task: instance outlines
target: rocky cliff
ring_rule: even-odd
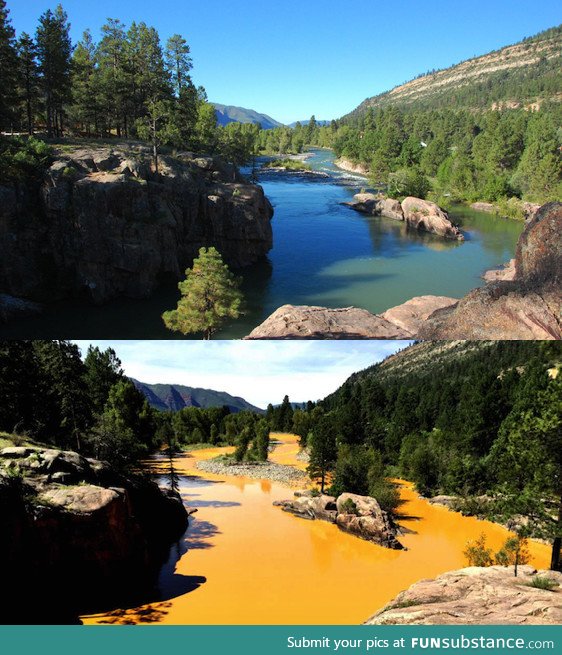
[[[152,589],[159,567],[167,558],[170,545],[180,537],[187,527],[187,513],[178,494],[161,491],[155,483],[143,478],[121,475],[104,462],[85,458],[74,452],[36,447],[6,447],[0,453],[0,560],[3,564],[3,583],[10,592],[10,601],[3,615],[4,623],[64,623],[76,621],[78,613],[106,607],[108,602],[124,602],[137,594],[141,596]]]
[[[155,173],[147,147],[129,144],[121,146],[66,147],[58,151],[54,161],[39,183],[22,184],[17,188],[0,186],[0,291],[15,297],[48,301],[73,296],[85,296],[98,304],[122,296],[137,298],[149,296],[164,278],[180,279],[201,246],[216,246],[231,267],[247,266],[263,256],[272,248],[271,218],[273,211],[261,187],[247,183],[233,167],[211,157],[198,157],[190,153],[159,157],[159,174]]]
[[[446,573],[432,580],[423,580],[413,585],[366,621],[367,624],[376,625],[411,624],[433,625],[442,624],[466,625],[502,624],[528,625],[537,624],[560,624],[562,620],[562,593],[560,589],[562,574],[554,571],[538,571],[530,566],[520,566],[518,577],[514,577],[513,567],[494,566],[487,568],[472,567]],[[532,586],[537,577],[542,579],[549,578],[552,582],[552,590]]]

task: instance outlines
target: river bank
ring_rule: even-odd
[[[400,493],[403,501],[398,522],[405,530],[400,539],[407,550],[391,550],[357,538],[324,521],[305,521],[273,507],[272,502],[287,499],[287,486],[273,481],[201,471],[197,464],[232,451],[227,448],[209,448],[174,457],[174,468],[179,477],[179,488],[184,502],[198,511],[185,535],[170,553],[170,557],[159,578],[159,591],[166,600],[82,617],[83,623],[276,624],[359,624],[403,590],[421,578],[432,577],[465,565],[463,550],[467,541],[484,531],[492,548],[499,548],[509,533],[500,526],[457,514],[419,498],[409,483],[401,481]],[[278,443],[271,454],[271,461],[304,469],[307,463],[298,459],[298,438],[293,435],[271,435]],[[533,542],[530,546],[533,566],[545,567],[549,560],[549,548]],[[187,586],[192,578],[198,582],[191,592],[177,593],[177,582]],[[166,484],[166,462],[162,458],[158,462],[161,483]],[[330,598],[330,603],[318,603],[315,598]]]
[[[243,278],[242,289],[245,300],[245,315],[217,333],[217,338],[240,338],[247,335],[279,307],[286,304],[337,307],[356,306],[377,315],[416,296],[432,295],[459,298],[482,282],[482,273],[512,258],[523,223],[504,220],[460,206],[452,207],[450,216],[466,236],[463,243],[408,229],[404,222],[356,214],[344,206],[365,184],[364,178],[335,168],[333,151],[313,150],[307,161],[313,169],[329,176],[322,177],[258,171],[258,180],[276,210],[272,221],[273,247],[266,257],[248,268],[235,271]],[[174,338],[161,321],[161,314],[177,304],[178,292],[175,281],[164,281],[156,294],[144,300],[120,299],[97,308],[82,300],[64,301],[45,307],[42,315],[25,317],[0,326],[0,336],[4,338],[29,338],[110,339],[117,333],[124,338]],[[139,316],[139,320],[130,321],[131,315]]]

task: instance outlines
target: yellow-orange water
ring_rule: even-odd
[[[272,501],[292,497],[292,489],[270,481],[207,474],[196,468],[196,461],[214,457],[228,449],[207,449],[190,453],[175,461],[180,475],[198,476],[182,483],[182,494],[186,502],[199,510],[185,536],[188,549],[177,562],[174,573],[162,578],[166,600],[131,609],[114,611],[108,614],[82,617],[85,623],[122,623],[151,622],[181,624],[359,624],[413,582],[467,565],[463,553],[467,541],[484,532],[491,547],[497,549],[509,534],[499,525],[463,516],[419,499],[409,483],[403,483],[401,493],[405,503],[400,510],[404,517],[399,523],[415,532],[399,537],[408,550],[400,551],[389,550],[340,531],[336,526],[322,521],[307,521],[293,516],[272,505]],[[306,464],[294,458],[298,452],[297,438],[292,435],[274,435],[282,442],[271,456],[271,460],[305,469]],[[534,566],[545,567],[548,563],[548,547],[532,542],[530,549]]]

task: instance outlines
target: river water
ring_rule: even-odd
[[[499,525],[463,516],[420,499],[408,483],[403,483],[400,524],[412,532],[399,538],[408,550],[401,551],[389,550],[340,531],[335,525],[322,521],[308,521],[291,515],[272,505],[273,501],[291,497],[292,489],[270,481],[208,474],[196,469],[196,463],[232,449],[214,448],[183,455],[175,459],[181,495],[187,504],[198,509],[180,543],[171,547],[169,560],[162,569],[155,601],[138,607],[118,608],[103,614],[81,617],[84,623],[124,624],[129,623],[213,624],[360,624],[402,590],[419,580],[467,565],[463,553],[467,541],[485,532],[491,547],[497,550],[509,534]],[[296,458],[298,447],[295,435],[271,435],[281,442],[270,457],[274,461],[303,469],[306,465]],[[533,542],[530,546],[534,566],[545,568],[549,561],[549,547]]]
[[[404,302],[415,296],[428,294],[460,297],[483,282],[480,274],[513,258],[517,241],[523,227],[522,223],[499,218],[458,206],[451,211],[452,219],[462,227],[466,240],[460,243],[427,234],[407,231],[404,223],[385,218],[364,216],[341,204],[367,185],[366,179],[337,169],[333,163],[335,154],[328,150],[313,150],[308,163],[317,171],[325,173],[327,178],[291,173],[260,172],[257,177],[276,210],[273,220],[274,246],[266,259],[251,267],[238,272],[242,277],[247,311],[244,316],[218,333],[217,338],[239,338],[246,335],[282,304],[306,304],[333,307],[358,306],[377,313]],[[42,316],[24,319],[0,327],[0,338],[126,338],[149,339],[182,338],[166,330],[160,318],[163,311],[174,307],[179,296],[176,285],[161,288],[148,300],[119,299],[100,308],[77,302],[64,302],[51,307]]]

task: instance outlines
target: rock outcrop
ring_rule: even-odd
[[[353,201],[345,204],[359,212],[375,216],[382,216],[401,221],[405,221],[409,228],[423,231],[454,240],[464,240],[464,237],[458,228],[451,223],[447,213],[434,203],[413,197],[407,197],[401,204],[398,200],[371,193],[355,194]]]
[[[416,335],[423,324],[426,321],[436,312],[445,309],[453,308],[458,303],[458,299],[442,296],[420,296],[412,299],[381,314],[381,317],[400,328],[407,334],[412,337]]]
[[[406,338],[404,331],[388,321],[365,310],[352,307],[335,309],[329,309],[321,307],[284,305],[277,310],[260,325],[254,329],[246,339],[360,339],[364,338],[395,339]]]
[[[481,277],[488,282],[501,281],[509,281],[514,280],[516,276],[515,259],[511,259],[510,261],[504,264],[501,268],[493,269],[485,272]]]
[[[519,240],[515,258],[515,279],[494,282],[472,291],[455,306],[435,313],[419,328],[418,337],[424,339],[562,339],[562,238],[562,203],[549,203],[541,208],[533,220],[529,222]]]
[[[518,577],[514,577],[513,567],[492,566],[488,568],[472,567],[446,573],[432,580],[423,580],[414,584],[366,621],[370,625],[418,624],[423,625],[442,625],[446,624],[465,625],[529,625],[560,624],[562,620],[562,589],[556,585],[551,591],[530,586],[535,578],[548,578],[558,585],[562,585],[562,573],[551,571],[538,571],[530,566],[520,566]]]
[[[361,538],[391,549],[403,549],[402,545],[397,538],[397,529],[389,514],[381,508],[375,498],[348,493],[344,493],[337,497],[307,491],[296,491],[293,499],[273,502],[274,506],[280,506],[283,510],[302,518],[324,520],[335,524],[341,529],[351,533]]]
[[[464,240],[464,237],[458,228],[451,223],[447,213],[434,203],[416,198],[412,197],[406,197],[401,204],[405,222],[409,227],[436,234],[443,237],[456,240]]]
[[[334,165],[339,168],[343,170],[365,176],[369,174],[369,170],[367,166],[363,164],[354,162],[345,158],[339,158],[334,161]]]
[[[8,611],[13,613],[6,622],[71,622],[76,620],[78,612],[96,609],[98,603],[117,602],[151,590],[160,565],[167,559],[169,548],[187,528],[187,513],[178,494],[160,490],[156,484],[144,478],[121,475],[104,462],[85,458],[74,452],[35,447],[11,447],[0,450],[0,511],[2,534],[0,557],[4,565],[3,580],[14,595]],[[23,600],[33,598],[31,605]]]
[[[272,248],[271,218],[273,211],[261,187],[247,183],[233,167],[211,157],[199,157],[189,153],[181,153],[175,157],[160,155],[158,175],[153,171],[149,150],[143,146],[117,146],[93,147],[60,152],[38,185],[30,182],[17,188],[0,186],[0,290],[14,296],[33,300],[50,301],[72,296],[86,297],[99,304],[120,296],[137,298],[150,296],[163,279],[180,279],[202,246],[215,246],[231,267],[251,265]]]
[[[6,323],[12,319],[22,317],[39,314],[43,310],[40,304],[18,298],[5,294],[0,294],[0,323]]]
[[[562,203],[550,203],[540,208],[533,220],[529,221],[519,241],[514,263],[493,275],[486,275],[494,281],[472,291],[460,300],[445,297],[427,296],[417,297],[378,316],[357,308],[331,309],[319,307],[295,307],[287,305],[277,310],[246,338],[250,339],[335,338],[368,338],[389,339],[412,338],[438,340],[562,339],[562,238]]]
[[[331,309],[321,307],[284,305],[277,310],[245,338],[250,340],[257,339],[361,339],[365,338],[380,339],[408,339],[416,334],[421,323],[438,310],[455,305],[458,301],[452,298],[437,296],[423,296],[411,300],[404,304],[391,309],[379,316],[362,309],[354,308]]]

